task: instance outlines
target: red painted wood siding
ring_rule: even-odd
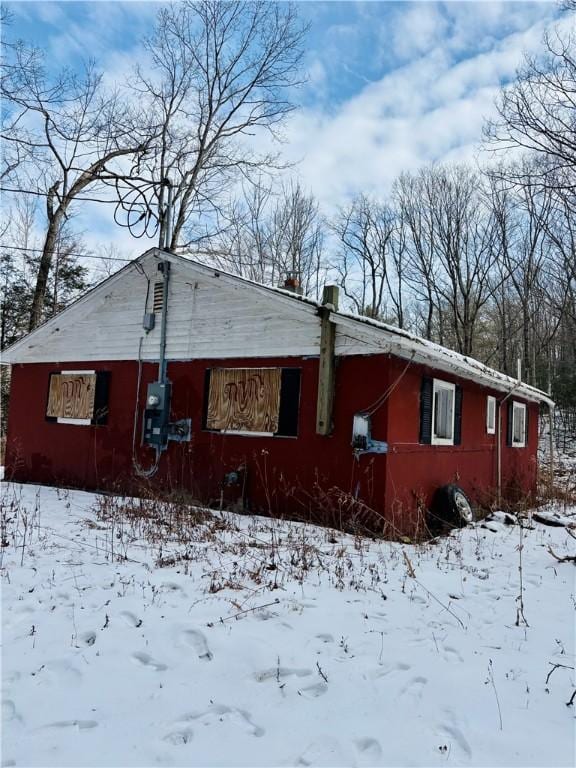
[[[356,461],[351,448],[352,414],[371,405],[387,387],[388,360],[383,357],[358,357],[339,360],[334,414],[335,430],[328,438],[315,433],[318,359],[287,358],[265,359],[266,366],[297,367],[301,369],[299,437],[251,437],[213,433],[201,430],[206,367],[261,367],[263,359],[214,360],[168,363],[168,375],[172,382],[172,419],[193,418],[193,440],[189,443],[171,443],[161,459],[160,470],[149,483],[154,488],[185,488],[203,502],[218,501],[223,474],[248,465],[248,500],[252,510],[320,519],[321,514],[336,523],[345,520],[347,504],[337,504],[338,488],[346,503],[355,498],[377,511],[384,508],[385,456],[365,456]],[[55,483],[89,489],[135,489],[140,485],[133,472],[131,459],[137,362],[104,362],[89,366],[110,372],[109,413],[107,425],[98,427],[57,424],[44,420],[49,372],[67,368],[79,370],[87,366],[83,363],[14,365],[8,430],[7,477],[20,481]],[[157,365],[143,365],[139,411],[143,406],[147,382],[156,379]],[[387,410],[385,406],[374,416],[374,438],[384,440]],[[140,464],[150,466],[154,452],[138,447]],[[141,441],[138,426],[137,445]]]
[[[378,530],[386,517],[401,532],[412,532],[418,523],[417,498],[428,504],[436,487],[456,480],[476,501],[490,499],[496,486],[495,438],[486,434],[486,396],[495,392],[439,373],[436,377],[463,385],[462,445],[454,447],[419,445],[420,389],[422,375],[435,372],[412,364],[388,399],[372,416],[373,439],[389,441],[389,455],[365,454],[356,459],[350,446],[353,414],[369,408],[405,368],[405,361],[383,355],[340,357],[337,364],[333,435],[324,438],[315,433],[318,358],[288,358],[266,359],[265,366],[298,367],[302,370],[298,438],[223,435],[201,430],[206,367],[261,367],[263,359],[209,360],[168,363],[168,375],[173,384],[172,419],[193,418],[193,440],[189,443],[171,443],[161,460],[159,473],[148,483],[154,489],[184,488],[204,503],[218,501],[223,475],[245,465],[247,469],[247,496],[251,510],[335,523],[345,522],[347,515],[359,515]],[[138,367],[136,362],[117,362],[13,365],[5,477],[18,481],[135,492],[141,484],[132,468],[132,436]],[[45,416],[50,371],[85,368],[110,371],[109,416],[106,426],[78,426],[47,422]],[[505,487],[517,486],[517,493],[530,494],[536,487],[537,405],[530,405],[530,439],[526,449],[505,447],[506,426],[503,418],[503,477]],[[147,382],[156,379],[157,365],[143,364],[139,416],[144,403]],[[138,460],[147,467],[154,457],[151,450],[140,447],[140,419],[137,435]],[[370,515],[352,503],[355,499],[375,512]]]
[[[491,435],[486,432],[487,395],[501,399],[504,395],[462,379],[418,365],[412,365],[390,397],[389,406],[390,418],[388,428],[389,451],[387,465],[387,486],[386,515],[392,520],[402,520],[408,514],[414,515],[416,498],[429,506],[435,488],[448,483],[457,483],[477,503],[488,505],[495,500],[497,485],[497,434]],[[461,445],[456,446],[421,445],[419,439],[420,389],[423,375],[458,384],[463,388]],[[527,404],[529,411],[529,438],[525,448],[513,448],[506,445],[507,423],[507,403],[503,404],[502,420],[502,480],[504,496],[515,502],[521,496],[531,497],[536,491],[537,470],[538,418],[539,408],[537,404]],[[392,358],[390,362],[390,378],[393,382],[406,366],[403,361]],[[511,396],[519,402],[526,402]]]

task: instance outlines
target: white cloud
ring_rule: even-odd
[[[390,36],[394,54],[401,59],[406,59],[429,52],[433,48],[437,45],[439,40],[446,36],[448,25],[448,20],[441,7],[434,3],[413,3],[399,13],[396,17],[394,27]]]
[[[308,107],[295,113],[285,131],[284,157],[291,162],[302,161],[295,172],[307,188],[314,192],[327,213],[358,191],[384,195],[397,175],[432,161],[475,160],[484,119],[493,113],[494,99],[502,82],[511,80],[525,50],[537,50],[545,23],[556,13],[554,4],[503,2],[454,2],[450,3],[399,3],[382,15],[380,3],[357,5],[355,23],[332,24],[315,50],[308,52]],[[59,23],[60,5],[44,3],[43,14],[56,30],[50,41],[53,53],[64,59],[74,52],[98,54],[108,77],[120,82],[129,76],[134,60],[142,57],[141,49],[119,45],[115,31],[135,24],[139,34],[150,30],[158,5],[151,3],[138,4],[138,14],[122,3],[92,3],[89,11],[90,25],[80,28],[71,22]],[[132,239],[125,229],[113,228],[111,206],[82,210],[81,221],[86,227],[86,239],[95,246],[104,240],[113,241],[125,252],[133,255],[149,246],[150,241]],[[347,68],[355,93],[347,98],[338,92],[340,78]],[[250,141],[265,151],[267,139],[260,133]],[[366,51],[368,34],[378,41],[375,50]],[[320,15],[320,19],[328,18],[325,5]]]
[[[484,119],[494,114],[494,100],[502,83],[512,80],[525,50],[535,51],[539,46],[545,25],[541,6],[532,23],[517,31],[518,22],[507,23],[508,34],[492,41],[490,48],[466,57],[454,56],[450,37],[444,39],[442,45],[432,45],[434,38],[444,34],[434,5],[415,36],[414,46],[427,52],[386,74],[379,81],[367,85],[333,112],[316,105],[297,114],[288,128],[286,154],[291,160],[303,159],[297,171],[303,183],[317,195],[324,207],[330,209],[342,203],[348,195],[362,191],[384,195],[398,174],[433,161],[476,160]],[[479,27],[486,31],[509,18],[509,10],[501,4],[489,4],[491,11],[487,17],[482,16],[482,3],[470,3],[466,11],[458,4],[457,13],[451,12],[458,22],[456,47],[459,51],[474,19],[480,17]],[[408,26],[414,21],[415,8],[409,8],[405,21]]]

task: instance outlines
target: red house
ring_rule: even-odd
[[[283,289],[270,288],[154,248],[87,293],[82,298],[4,352],[3,362],[13,365],[6,456],[6,477],[12,480],[123,492],[181,490],[205,504],[240,506],[251,511],[343,525],[359,524],[385,534],[418,533],[431,509],[467,519],[466,495],[477,506],[532,497],[536,489],[539,404],[553,405],[546,394],[470,359],[396,328],[337,310],[337,289],[327,286],[322,304]]]

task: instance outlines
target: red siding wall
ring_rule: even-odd
[[[486,434],[486,389],[443,375],[436,376],[463,385],[462,446],[452,447],[419,445],[419,400],[422,374],[433,375],[433,371],[411,364],[389,398],[372,416],[373,439],[389,441],[389,455],[365,454],[356,459],[350,446],[353,414],[369,408],[405,369],[405,361],[382,355],[347,357],[338,359],[333,434],[324,438],[315,433],[318,359],[287,358],[267,359],[265,365],[302,368],[298,438],[275,438],[222,435],[201,430],[206,368],[220,366],[259,367],[262,359],[214,360],[168,363],[168,375],[173,384],[172,419],[192,417],[193,435],[191,443],[171,443],[161,460],[159,472],[148,483],[153,488],[185,489],[204,503],[218,501],[224,474],[246,465],[247,502],[252,510],[340,524],[351,514],[380,530],[386,517],[400,532],[413,532],[419,521],[417,499],[428,505],[437,486],[456,481],[478,502],[492,498],[496,484],[495,437]],[[58,484],[89,489],[118,489],[135,492],[142,485],[132,468],[132,440],[138,367],[136,362],[101,362],[96,365],[83,363],[13,365],[5,476],[16,481]],[[45,421],[49,373],[55,370],[93,368],[110,371],[109,416],[106,426],[80,426]],[[504,412],[502,465],[504,486],[525,495],[536,490],[537,405],[530,405],[529,444],[523,449],[505,447],[506,416]],[[143,406],[147,382],[156,379],[157,365],[143,364],[138,417]],[[138,419],[137,458],[146,467],[152,462],[153,452],[139,446],[141,423]],[[232,498],[237,491],[231,488],[227,495]]]
[[[317,510],[336,523],[345,520],[350,502],[357,498],[373,510],[384,509],[385,455],[354,457],[351,447],[352,414],[371,405],[387,387],[388,359],[381,357],[345,357],[338,361],[334,415],[335,429],[330,438],[315,435],[318,359],[284,358],[266,359],[265,366],[288,366],[302,368],[298,438],[276,438],[222,435],[201,430],[206,368],[220,366],[258,367],[264,363],[261,359],[217,360],[168,363],[168,376],[173,384],[172,419],[193,418],[193,440],[189,443],[171,443],[162,457],[158,474],[149,482],[152,487],[185,488],[203,502],[218,501],[223,474],[247,465],[247,499],[252,510],[320,520]],[[109,413],[107,426],[64,425],[44,420],[49,372],[94,367],[85,363],[15,365],[13,369],[7,452],[7,477],[20,481],[55,483],[89,489],[136,489],[141,482],[135,479],[131,459],[137,362],[101,362],[95,369],[110,371]],[[383,406],[373,418],[374,439],[385,439],[387,409]],[[139,414],[144,402],[147,382],[156,379],[157,365],[143,365]],[[154,452],[138,447],[138,459],[142,465],[150,466]],[[141,440],[138,423],[137,445]]]
[[[406,509],[413,510],[417,499],[426,507],[430,504],[434,490],[448,483],[457,483],[477,503],[487,505],[495,500],[497,485],[497,435],[489,435],[486,430],[486,407],[488,394],[501,400],[502,394],[432,369],[413,364],[406,372],[393,392],[389,402],[390,419],[388,429],[389,451],[387,465],[387,489],[386,514],[392,521],[402,519]],[[419,423],[421,382],[424,375],[459,384],[463,387],[461,444],[456,446],[419,445]],[[529,421],[529,438],[525,448],[513,448],[506,445],[507,425],[507,402],[502,407],[501,456],[503,496],[512,501],[535,494],[537,477],[538,405],[528,403]],[[403,361],[392,358],[390,362],[390,379],[394,382],[406,367]],[[512,396],[517,402],[526,402]]]

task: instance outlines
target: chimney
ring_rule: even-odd
[[[284,283],[283,288],[299,295],[303,295],[303,290],[300,283],[299,279],[295,276],[293,274],[289,273],[286,278]]]

